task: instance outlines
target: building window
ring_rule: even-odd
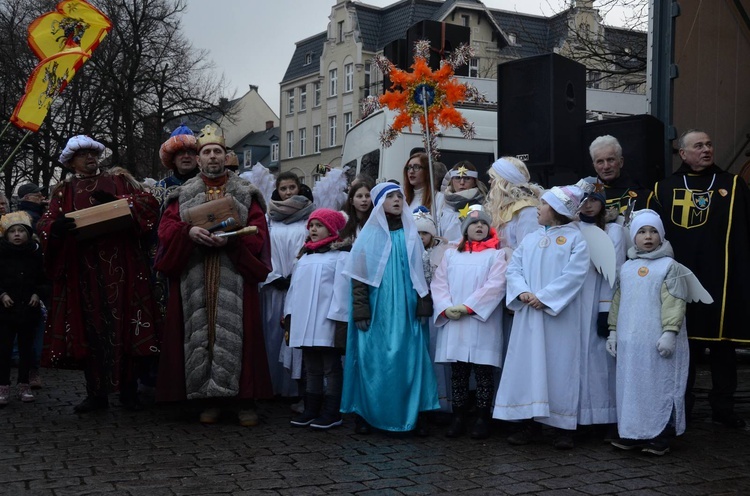
[[[370,96],[371,72],[371,61],[367,60],[364,65],[364,88],[363,95],[366,99],[366,97]]]
[[[294,142],[294,135],[293,131],[288,131],[287,134],[287,139],[288,147],[287,154],[288,158],[292,158],[294,155],[293,156]]]
[[[274,142],[271,146],[271,161],[274,162],[278,162],[279,160],[279,144]]]
[[[312,63],[312,55],[311,53],[307,53],[305,56],[305,64],[303,65],[308,65]]]
[[[336,136],[337,116],[331,116],[328,118],[329,130],[329,142],[328,144],[330,148],[336,146]]]
[[[470,26],[470,16],[468,15],[461,15],[462,25],[467,27]]]
[[[590,88],[597,89],[600,87],[601,73],[598,71],[589,71],[587,75],[587,87]]]
[[[345,133],[346,132],[352,127],[353,123],[353,116],[351,112],[348,112],[344,114]]]
[[[510,32],[511,33],[507,33],[507,36],[508,40],[512,46],[515,46],[517,42],[517,37],[516,33]]]
[[[338,28],[337,41],[340,43],[344,41],[344,21],[339,21],[338,24]]]
[[[321,84],[320,82],[316,82],[315,84],[314,82],[314,107],[319,107],[321,104]]]
[[[299,155],[303,157],[306,153],[306,128],[302,128],[300,129],[299,130],[299,144],[300,146],[299,151]]]
[[[335,68],[330,70],[329,71],[329,96],[337,96],[337,69]]]
[[[252,167],[252,151],[250,150],[245,150],[243,154],[243,167],[248,168]]]
[[[321,126],[316,124],[313,128],[313,153],[319,153],[321,148]]]
[[[469,66],[468,77],[473,78],[478,78],[479,76],[479,59],[477,58],[471,58],[469,62]]]
[[[294,90],[292,89],[287,92],[287,104],[288,112],[286,113],[290,114],[294,113]]]
[[[344,66],[345,72],[345,92],[353,92],[353,64],[349,63]]]
[[[299,109],[301,112],[306,110],[306,86],[301,86],[299,89],[300,98],[299,105]]]

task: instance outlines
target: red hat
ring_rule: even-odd
[[[337,211],[325,208],[318,208],[309,216],[307,224],[309,228],[309,222],[315,219],[322,223],[328,230],[331,236],[335,236],[338,237],[339,232],[346,226],[346,219],[342,213]]]

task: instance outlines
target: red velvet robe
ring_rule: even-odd
[[[242,358],[238,397],[243,399],[264,398],[273,396],[263,334],[258,288],[258,284],[264,281],[271,270],[269,234],[263,205],[254,199],[248,211],[247,226],[257,226],[258,234],[231,238],[226,246],[218,249],[225,249],[234,266],[234,270],[243,278],[243,297],[242,320],[243,325]],[[189,239],[188,233],[191,226],[181,219],[178,199],[173,199],[165,208],[159,226],[159,248],[154,268],[169,278],[169,298],[163,336],[156,394],[157,401],[178,401],[186,399],[183,304],[180,285],[182,272],[190,270],[189,261],[194,250],[205,249]],[[205,179],[201,176],[195,180]]]
[[[124,175],[105,172],[95,176],[66,180],[54,192],[49,208],[37,225],[45,255],[45,267],[53,285],[51,305],[49,310],[42,363],[46,366],[80,368],[87,367],[96,383],[88,385],[91,390],[103,394],[119,388],[122,372],[128,373],[134,357],[144,357],[158,353],[157,325],[158,320],[150,285],[150,268],[147,251],[149,238],[158,218],[159,204],[153,196],[139,189]],[[131,228],[88,240],[78,240],[74,234],[59,238],[50,234],[52,223],[66,213],[99,204],[90,195],[98,189],[129,200],[133,220]]]

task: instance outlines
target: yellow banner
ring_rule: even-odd
[[[39,59],[43,60],[68,48],[79,48],[84,52],[91,53],[99,44],[111,29],[112,25],[108,17],[90,4],[83,0],[63,0],[57,4],[56,11],[45,14],[34,20],[28,29],[28,44]]]

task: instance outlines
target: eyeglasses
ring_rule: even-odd
[[[418,172],[422,170],[423,170],[423,166],[418,164],[410,164],[405,167],[405,171],[408,172]]]

